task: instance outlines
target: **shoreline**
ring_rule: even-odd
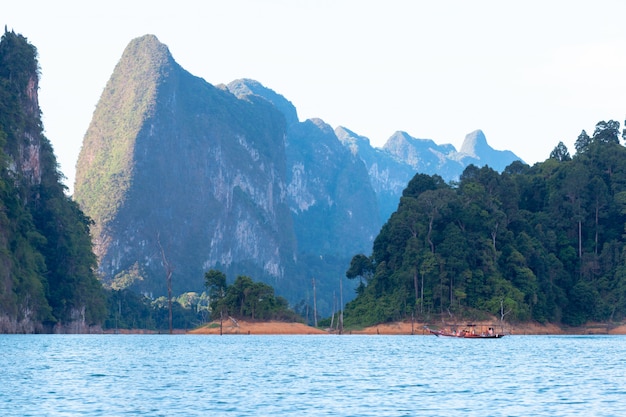
[[[590,323],[584,326],[576,327],[562,327],[552,324],[543,325],[538,323],[523,323],[521,324],[505,324],[503,333],[513,335],[626,335],[626,324]],[[269,321],[265,322],[254,322],[239,320],[237,322],[225,321],[222,328],[222,334],[229,335],[305,335],[324,334],[328,335],[339,334],[334,331],[319,329],[302,323]],[[381,324],[361,329],[346,330],[343,334],[350,335],[431,335],[425,328],[425,323],[395,322]],[[181,331],[185,334],[198,335],[220,335],[219,322],[213,322],[198,328],[187,331]],[[477,322],[476,325],[488,327],[493,326],[500,330],[501,326],[492,322]]]

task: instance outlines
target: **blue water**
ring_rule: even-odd
[[[0,335],[0,416],[444,416],[564,416],[569,415],[626,416],[626,336],[512,336],[497,340],[446,339],[426,336],[241,336],[157,335]]]

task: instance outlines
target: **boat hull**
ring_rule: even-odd
[[[497,339],[501,338],[505,336],[504,334],[492,333],[474,333],[466,331],[456,332],[452,332],[440,330],[435,330],[428,328],[428,331],[432,334],[438,337],[466,338],[471,339]]]

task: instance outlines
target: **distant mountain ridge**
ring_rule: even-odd
[[[482,135],[475,132],[473,144],[457,152],[452,145],[437,145],[434,141],[413,138],[403,131],[393,135],[382,149],[372,147],[368,139],[342,127],[333,128],[318,118],[300,122],[295,106],[286,98],[254,80],[244,79],[216,87],[188,73],[175,62],[167,48],[152,34],[130,41],[100,98],[78,158],[74,198],[95,222],[94,233],[100,271],[108,282],[127,280],[130,270],[141,270],[128,284],[136,290],[157,295],[165,293],[164,262],[159,253],[165,254],[175,267],[174,291],[202,291],[203,273],[210,268],[222,269],[230,278],[243,273],[268,282],[293,303],[313,304],[311,280],[315,277],[318,309],[329,314],[333,307],[333,297],[354,253],[369,253],[382,224],[396,208],[403,190],[416,172],[437,173],[447,180],[457,179],[467,164],[499,160],[505,166],[519,157],[491,149]],[[346,281],[345,300],[352,298],[351,283]]]
[[[344,127],[337,127],[336,132],[343,144],[362,159],[368,170],[372,184],[376,191],[381,219],[384,223],[396,209],[402,192],[412,177],[418,172],[430,175],[437,174],[448,182],[458,180],[464,169],[471,164],[481,167],[487,165],[501,173],[510,163],[521,159],[511,152],[495,150],[488,145],[485,136],[481,130],[477,130],[467,135],[459,152],[450,144],[439,145],[429,139],[417,139],[404,132],[399,131],[392,135],[381,149],[372,147],[368,138],[360,136]]]
[[[452,144],[437,145],[432,139],[418,139],[402,131],[397,131],[390,137],[382,148],[374,148],[368,138],[360,135],[343,126],[338,126],[335,130],[335,135],[352,154],[359,157],[366,166],[372,187],[376,195],[380,216],[379,221],[380,227],[396,209],[402,192],[410,180],[416,173],[437,174],[447,181],[457,181],[465,168],[471,164],[481,167],[487,165],[501,173],[510,163],[521,159],[510,151],[498,151],[488,145],[485,135],[480,129],[467,134],[459,152]],[[283,114],[290,125],[297,121],[297,112],[292,103],[281,95],[261,85],[257,80],[241,79],[229,83],[228,89],[238,96],[253,95],[261,97],[276,106]]]

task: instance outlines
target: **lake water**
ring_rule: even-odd
[[[446,339],[429,336],[233,336],[167,335],[0,335],[0,416],[505,416],[553,416],[580,415],[611,416],[626,415],[626,336],[512,336],[497,340]]]

